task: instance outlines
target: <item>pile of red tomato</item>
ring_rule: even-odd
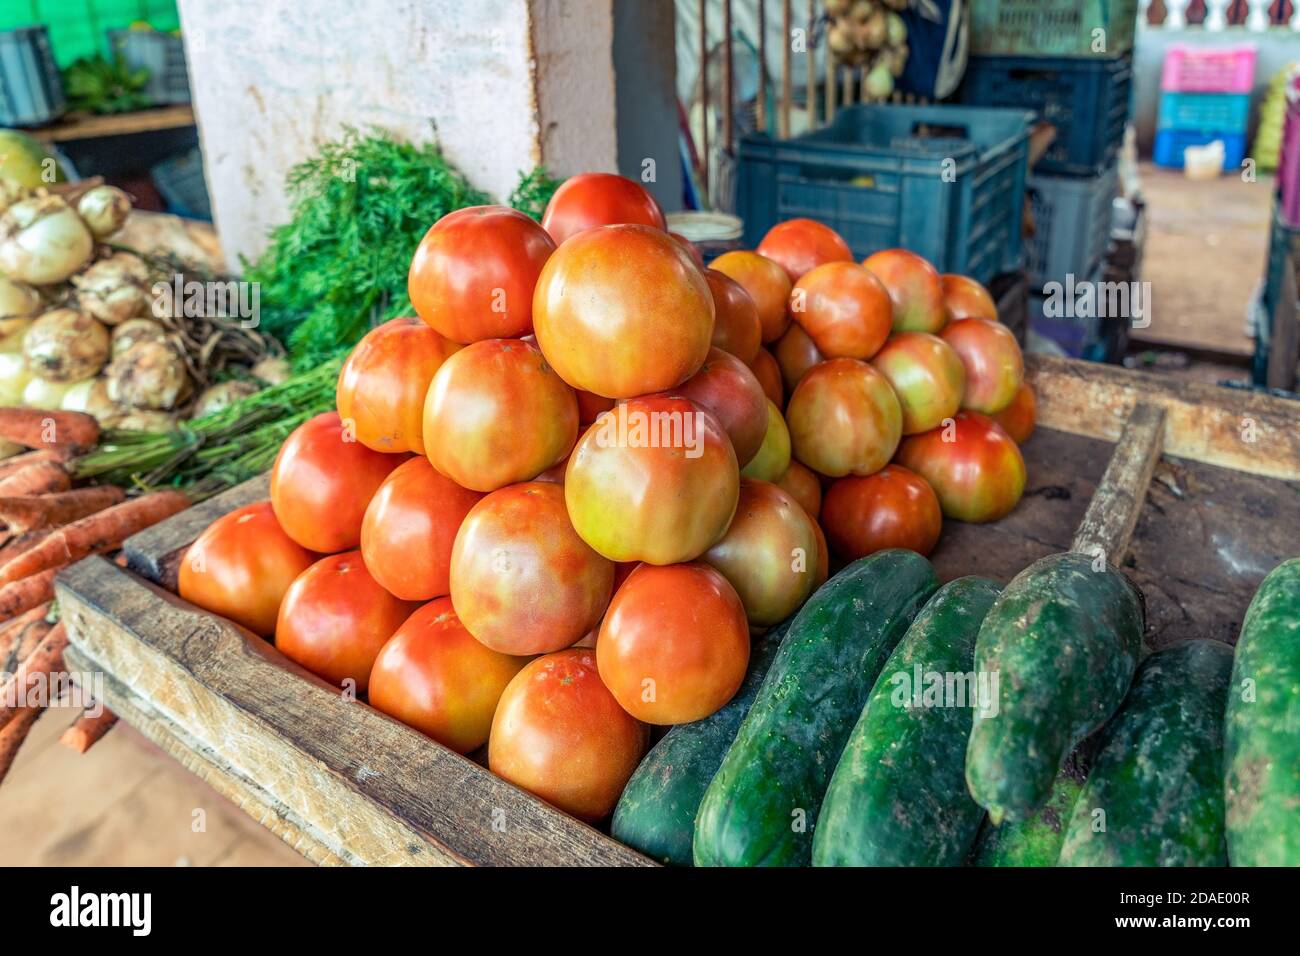
[[[410,297],[420,317],[393,320],[369,332],[348,358],[338,381],[337,410],[306,422],[286,440],[271,474],[271,499],[224,516],[203,533],[181,566],[181,595],[270,639],[292,661],[462,754],[486,747],[490,770],[581,818],[596,821],[610,813],[649,741],[649,727],[699,720],[726,704],[747,671],[751,631],[772,626],[794,613],[827,576],[831,549],[844,561],[890,546],[931,551],[943,517],[988,521],[1010,512],[1024,488],[1024,464],[1017,446],[1033,428],[1033,396],[1024,385],[1020,351],[983,287],[899,249],[880,252],[858,265],[837,233],[810,220],[781,223],[752,251],[728,252],[706,269],[692,244],[667,231],[659,206],[639,184],[607,174],[585,174],[561,186],[540,224],[506,207],[476,207],[451,213],[428,230],[410,266]]]

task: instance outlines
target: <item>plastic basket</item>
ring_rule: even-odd
[[[109,34],[110,45],[131,70],[146,69],[149,73],[145,93],[155,105],[167,105],[191,102],[191,98],[184,47],[181,37],[149,30],[111,30]]]
[[[1109,241],[1113,201],[1118,191],[1118,167],[1113,165],[1109,170],[1091,178],[1056,177],[1032,175],[1027,182],[1036,233],[1026,242],[1027,269],[1031,283],[1038,288],[1049,281],[1064,281],[1069,274],[1078,279],[1092,274],[1104,260]]]
[[[1128,339],[1129,319],[1124,316],[1100,315],[1101,309],[1094,308],[1091,314],[1080,315],[1067,312],[1083,304],[1070,294],[1076,287],[1065,283],[1056,295],[1045,295],[1040,289],[1031,293],[1029,300],[1029,330],[1056,343],[1071,357],[1100,362],[1116,362],[1121,359]],[[1104,274],[1100,266],[1087,278],[1094,286],[1103,281]]]
[[[211,220],[211,207],[205,179],[201,151],[197,147],[153,166],[150,171],[159,192],[167,203],[168,211],[187,218]]]
[[[1165,91],[1180,92],[1249,93],[1253,89],[1257,52],[1253,44],[1205,47],[1186,44],[1175,44],[1168,47],[1163,64],[1161,87]]]
[[[1158,119],[1158,129],[1235,131],[1245,133],[1249,125],[1250,107],[1250,95],[1246,93],[1236,94],[1208,93],[1186,93],[1164,92],[1161,97]]]
[[[1300,224],[1300,103],[1290,103],[1287,110],[1279,164],[1277,174],[1279,189],[1281,213],[1289,223]]]
[[[979,0],[971,5],[971,52],[978,54],[1001,54],[1057,56],[1106,56],[1127,52],[1134,47],[1138,0]]]
[[[46,27],[39,26],[15,29],[0,33],[0,126],[37,126],[55,119],[64,111],[66,102],[60,74],[54,60]]]
[[[1184,152],[1188,147],[1206,145],[1216,140],[1222,140],[1225,146],[1224,171],[1240,169],[1247,148],[1245,132],[1232,132],[1181,130],[1159,130],[1156,134],[1153,151],[1153,160],[1158,165],[1171,168],[1184,168]]]
[[[1117,156],[1128,120],[1133,71],[1131,57],[1126,55],[1100,59],[991,56],[971,57],[959,97],[965,104],[1032,109],[1057,128],[1057,137],[1041,161],[1035,167],[1035,172],[1060,175],[1091,176],[1109,167]]]
[[[998,273],[1016,271],[1022,264],[1021,213],[1025,184],[1030,114],[1024,111],[945,106],[860,105],[839,111],[830,126],[795,139],[779,141],[760,135],[744,137],[740,144],[736,209],[743,219],[745,244],[754,248],[771,225],[800,216],[819,220],[839,231],[858,258],[884,248],[905,247],[930,260],[942,272],[961,272],[985,283]]]

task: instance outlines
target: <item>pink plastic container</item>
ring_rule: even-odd
[[[1277,174],[1280,190],[1280,209],[1283,217],[1291,228],[1300,227],[1300,101],[1292,100],[1288,106]]]
[[[1183,44],[1176,44],[1169,47],[1164,60],[1162,75],[1162,90],[1173,92],[1249,93],[1253,88],[1257,51],[1253,44],[1208,47]]]

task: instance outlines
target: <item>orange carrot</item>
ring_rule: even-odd
[[[92,717],[84,714],[61,735],[60,743],[82,755],[109,731],[118,721],[118,716],[106,707],[101,710],[98,716]]]
[[[60,453],[50,449],[43,448],[15,455],[0,462],[0,479],[4,478],[26,466],[39,461],[60,461],[64,458]]]
[[[0,497],[0,520],[12,531],[20,534],[47,525],[58,526],[87,516],[122,501],[126,495],[122,489],[111,485],[104,485],[48,494],[13,497]]]
[[[71,482],[66,470],[59,463],[47,461],[39,461],[28,465],[0,481],[0,496],[20,496],[64,492],[70,488]]]
[[[43,528],[36,529],[8,540],[0,549],[0,568],[14,557],[33,547],[52,533],[54,529]]]
[[[0,570],[0,595],[13,583],[51,569],[55,569],[94,553],[116,549],[128,537],[188,507],[190,501],[181,491],[158,491],[123,502],[71,523],[54,532],[33,547],[11,559]],[[4,613],[4,605],[0,602],[0,614]]]
[[[99,424],[93,416],[79,412],[60,411],[14,407],[0,408],[0,438],[31,448],[50,448],[71,446],[83,449],[93,448],[99,440]]]
[[[34,723],[44,712],[44,708],[33,707],[22,709],[14,720],[7,726],[0,730],[0,784],[4,780],[16,757],[19,749],[25,741]]]
[[[60,565],[0,586],[0,620],[13,617],[53,599],[54,595],[53,581],[56,574],[61,569]]]
[[[52,626],[44,620],[50,609],[50,605],[47,601],[0,625],[0,674],[12,673],[20,662],[26,657]]]
[[[0,689],[0,732],[25,710],[33,708],[29,706],[7,706],[11,688],[17,691],[29,686],[31,679],[38,674],[50,675],[63,669],[63,652],[68,643],[66,629],[61,621],[52,628]]]

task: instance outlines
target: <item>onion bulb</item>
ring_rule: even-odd
[[[110,339],[107,329],[88,315],[75,309],[62,308],[47,312],[35,321],[25,336],[23,348],[29,368],[38,376],[49,381],[70,383],[94,376],[103,368],[109,356]]]
[[[282,383],[292,376],[292,371],[287,360],[281,357],[263,359],[252,366],[250,372],[253,377],[269,385],[277,385]]]
[[[894,79],[888,63],[882,57],[868,74],[865,83],[867,94],[871,99],[878,100],[886,99],[894,92]]]
[[[256,382],[246,379],[233,379],[212,386],[204,390],[197,400],[192,412],[192,417],[197,418],[223,410],[237,400],[258,392],[260,388]]]
[[[29,319],[13,319],[5,325],[4,330],[0,332],[0,353],[9,354],[14,353],[22,355],[26,334],[34,322]]]
[[[126,321],[114,327],[111,334],[111,356],[116,357],[138,343],[144,341],[165,341],[167,333],[162,324],[152,319],[134,318]]]
[[[890,11],[887,15],[887,42],[889,47],[901,47],[907,42],[907,29],[905,21],[898,13]]]
[[[73,383],[64,394],[59,407],[63,410],[70,411],[87,412],[86,405],[90,398],[91,392],[96,383],[104,380],[99,377],[92,377]]]
[[[21,395],[21,404],[29,407],[43,409],[59,409],[67,392],[71,389],[75,382],[57,382],[44,379],[38,376],[34,376],[28,382]]]
[[[108,397],[116,404],[133,408],[161,410],[173,408],[188,390],[189,382],[187,370],[181,357],[167,342],[143,341],[137,343],[113,359],[106,371]]]
[[[0,353],[0,406],[14,406],[22,403],[24,390],[32,378],[32,374],[21,353]]]
[[[44,309],[40,294],[30,286],[0,276],[0,337],[5,337],[19,329],[25,329],[33,317]]]
[[[124,223],[132,208],[131,202],[126,193],[116,187],[101,185],[90,190],[82,196],[77,205],[77,211],[89,228],[96,239],[105,239],[120,229]]]
[[[148,280],[148,269],[140,259],[129,253],[119,252],[92,265],[82,273],[72,278],[72,283],[78,291],[78,301],[82,309],[107,325],[116,325],[126,320],[143,315],[148,311],[150,300],[145,287]]]
[[[88,227],[74,209],[60,197],[49,195],[19,201],[10,207],[0,220],[0,271],[13,279],[35,285],[46,285],[62,282],[80,270],[92,255],[94,242]]]
[[[171,431],[175,428],[177,419],[175,415],[163,411],[142,409],[119,410],[119,411],[100,420],[105,427],[118,429],[157,432]]]
[[[13,180],[0,177],[0,215],[14,204],[31,196],[31,191]]]

